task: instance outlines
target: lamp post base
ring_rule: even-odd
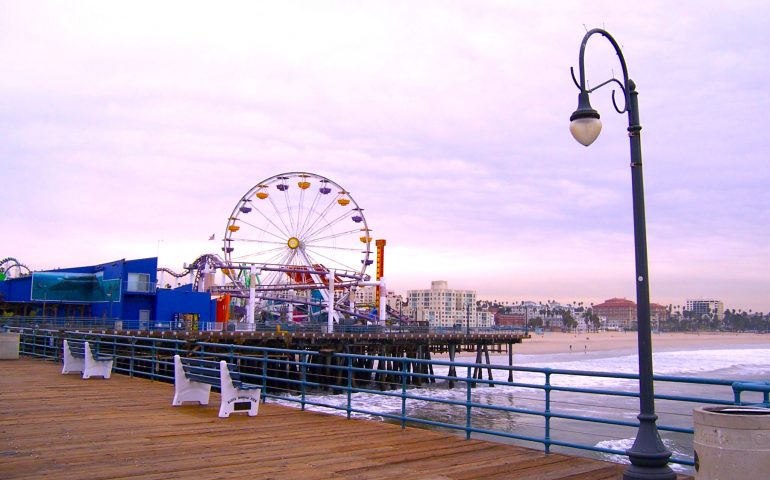
[[[667,464],[672,453],[666,449],[659,435],[656,425],[657,415],[653,414],[641,414],[636,417],[641,421],[634,445],[627,451],[631,464],[624,470],[623,480],[676,480],[676,475]]]
[[[635,465],[631,465],[623,472],[623,480],[676,480],[677,476],[668,466],[651,468],[652,467],[640,467]]]

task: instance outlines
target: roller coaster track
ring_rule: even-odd
[[[157,268],[157,271],[167,273],[176,278],[181,278],[189,275],[194,271],[193,287],[196,291],[204,271],[208,267],[210,271],[220,270],[229,271],[230,267],[222,258],[215,254],[204,254],[195,259],[191,264],[187,265],[181,273],[164,267]],[[233,282],[233,288],[241,291],[248,289],[238,277],[233,274],[227,274]]]
[[[17,268],[20,276],[26,276],[31,274],[30,269],[24,264],[20,262],[16,259],[12,257],[6,257],[0,261],[0,271],[9,272],[13,268]],[[26,273],[23,272],[26,271]]]

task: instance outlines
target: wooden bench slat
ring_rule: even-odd
[[[246,384],[241,382],[235,383],[237,382],[233,382],[234,386],[239,389],[242,390],[254,390],[262,388],[260,385],[250,384]]]
[[[69,349],[72,356],[78,358],[85,358],[85,342],[80,342],[68,340]],[[99,351],[99,344],[91,344],[92,355],[94,360],[103,361],[107,360],[114,359],[115,355],[105,352]]]
[[[185,375],[188,380],[200,383],[211,384],[209,385],[219,386],[220,382],[219,378],[215,378],[210,376],[197,375],[193,374],[186,374]]]
[[[219,362],[214,360],[186,357],[180,357],[186,378],[192,381],[214,385],[216,386],[220,384]],[[241,375],[237,366],[229,363],[227,363],[228,370],[230,374],[233,386],[242,390],[254,390],[263,388],[259,385],[245,382],[241,380]]]
[[[72,356],[78,358],[85,358],[85,346],[83,342],[76,342],[68,341],[69,350]]]

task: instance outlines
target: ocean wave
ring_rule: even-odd
[[[615,450],[626,451],[632,447],[636,438],[631,438],[617,439],[601,441],[595,444],[595,447]],[[672,457],[685,458],[692,455],[684,451],[674,442],[664,438],[662,440],[666,449],[672,452]],[[626,455],[602,453],[600,458],[615,463],[626,464],[630,464],[630,461]],[[692,467],[674,463],[670,463],[670,468],[676,472],[689,472]]]
[[[721,377],[733,371],[740,373],[750,370],[753,375],[770,374],[770,348],[753,346],[735,346],[730,348],[704,349],[658,352],[653,353],[654,373],[658,375],[685,376],[702,376],[710,372],[717,374]],[[638,370],[638,355],[615,351],[585,355],[562,354],[550,355],[532,355],[516,357],[515,366],[521,366],[570,370],[581,370],[595,372],[608,372],[628,374],[636,374]],[[507,358],[496,356],[492,363],[507,363]]]

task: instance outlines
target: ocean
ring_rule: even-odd
[[[717,348],[691,347],[685,349],[656,352],[652,355],[655,375],[708,378],[738,381],[770,381],[770,345],[731,345]],[[528,355],[514,354],[514,365],[518,367],[533,367],[580,371],[636,374],[638,370],[637,355],[627,350]],[[606,418],[635,422],[639,406],[637,398],[552,391],[551,396],[551,411],[563,414]],[[556,440],[619,450],[631,448],[636,428],[554,418],[551,422],[550,437]],[[544,434],[544,421],[541,416],[473,408],[472,427],[542,438]],[[472,390],[472,401],[482,404],[543,411],[544,395],[542,390],[518,386],[497,385],[493,387],[480,385]],[[464,426],[466,407],[409,399],[406,403],[407,416]],[[351,395],[351,406],[374,414],[353,414],[354,417],[385,420],[375,413],[401,415],[402,404],[401,397],[358,392]],[[552,375],[551,383],[555,386],[634,392],[638,390],[638,380],[562,375]],[[733,393],[729,386],[700,385],[656,382],[655,393],[732,401]],[[692,428],[692,410],[703,404],[657,400],[658,425]],[[411,395],[464,402],[467,394],[464,381],[450,390],[444,380],[430,386],[408,391]],[[692,434],[661,431],[661,439],[676,458],[692,458]],[[553,446],[551,450],[623,463],[628,461],[622,456]],[[312,401],[344,408],[347,401],[346,395],[315,394],[306,396]],[[516,444],[542,449],[541,444],[474,432],[473,437],[497,442]],[[514,372],[514,383],[543,385],[544,374],[535,372]],[[491,356],[491,363],[498,365],[508,365],[507,354]],[[507,381],[507,371],[494,371],[495,380]],[[322,407],[307,408],[345,415],[344,411]],[[674,464],[673,469],[682,472],[693,472],[691,467]],[[447,375],[447,368],[438,366],[434,368],[435,375]],[[458,368],[458,376],[465,376],[466,368]],[[761,398],[755,395],[746,397],[752,401]],[[472,358],[464,357],[459,361],[472,362]]]

